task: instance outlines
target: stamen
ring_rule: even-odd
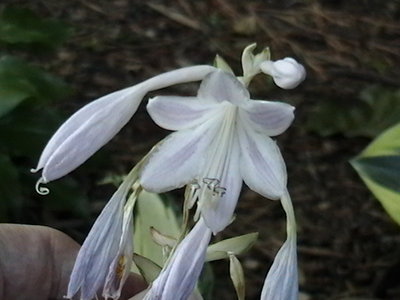
[[[201,211],[202,205],[201,201],[199,201],[198,200],[197,205],[196,211],[194,215],[193,219],[196,223],[199,220]]]
[[[210,190],[214,190],[216,186],[218,186],[220,182],[220,180],[216,178],[205,178],[203,179],[203,183],[205,183]]]
[[[196,181],[198,180],[194,180],[190,185],[190,188],[188,198],[188,209],[191,209],[195,203],[198,198],[200,189],[201,189],[201,185]]]
[[[36,183],[35,188],[37,193],[41,195],[46,195],[50,193],[50,190],[46,187],[44,187],[39,185],[44,184],[46,183],[43,178],[42,176]]]
[[[223,197],[226,192],[226,188],[218,186],[214,188],[214,192],[218,194],[219,197]]]
[[[171,252],[171,251],[173,249],[168,246],[163,246],[162,249],[162,253],[163,261],[166,262]]]
[[[191,184],[191,189],[197,190],[195,189],[200,189],[201,186],[200,185],[197,181],[198,180],[194,180]]]

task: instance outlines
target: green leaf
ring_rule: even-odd
[[[135,252],[147,258],[161,266],[164,264],[164,260],[162,252],[162,247],[154,242],[151,235],[151,228],[153,227],[164,234],[173,237],[178,237],[180,232],[180,226],[174,211],[171,200],[162,198],[157,194],[150,193],[143,191],[138,198],[135,209],[135,231],[134,236]]]
[[[238,255],[244,253],[252,247],[256,241],[258,237],[258,233],[250,233],[243,235],[237,237],[226,239],[211,245],[207,248],[207,252],[206,261],[212,261],[217,260],[224,259],[229,257],[228,252],[234,255]]]
[[[374,195],[381,203],[389,215],[400,225],[400,124],[390,128],[384,132],[378,137],[358,156],[351,161],[351,164],[371,191]]]
[[[12,95],[14,93],[18,93],[20,98],[24,94],[24,99],[31,98],[34,102],[45,103],[63,98],[70,93],[69,87],[60,79],[44,71],[37,67],[28,64],[21,60],[11,56],[4,56],[0,58],[0,90],[5,90]],[[0,100],[0,106],[3,101],[11,101],[2,97]]]
[[[232,74],[234,74],[233,70],[231,68],[227,62],[219,55],[217,54],[214,60],[214,65],[215,67]]]
[[[27,9],[7,7],[2,12],[0,19],[0,41],[9,44],[15,44],[34,45],[51,49],[57,47],[69,37],[71,33],[71,28],[64,23],[59,21],[41,18],[33,12]]]
[[[21,188],[18,176],[18,172],[16,168],[11,161],[9,157],[5,155],[0,153],[0,214],[0,222],[7,222],[11,216],[16,216],[21,208],[22,201]]]
[[[6,85],[5,87],[3,83],[0,83],[0,118],[5,115],[11,111],[20,103],[25,100],[29,97],[29,94],[21,90],[15,89],[11,87]]]
[[[137,267],[140,273],[148,284],[152,283],[158,276],[162,269],[161,267],[151,260],[143,256],[139,255],[135,253],[133,256],[133,260]]]
[[[400,121],[400,89],[394,90],[378,86],[373,86],[360,91],[359,99],[333,100],[328,100],[320,101],[314,109],[312,116],[305,126],[310,130],[316,132],[322,136],[326,136],[336,134],[342,134],[349,137],[358,136],[375,137],[384,130]]]
[[[390,156],[381,156],[365,157],[361,157],[353,161],[353,165],[359,173],[368,174],[369,179],[382,186],[398,193],[400,193],[400,155],[392,155]]]
[[[385,131],[380,135],[362,151],[361,156],[364,157],[392,155],[400,155],[400,123],[390,128]]]
[[[230,276],[236,292],[238,300],[244,300],[245,298],[245,279],[243,270],[242,266],[240,262],[234,254],[230,253],[229,252],[230,266]]]

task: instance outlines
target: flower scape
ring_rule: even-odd
[[[285,164],[279,149],[272,137],[282,134],[291,124],[294,118],[294,106],[276,101],[252,100],[247,88],[254,76],[261,73],[271,76],[276,85],[284,89],[294,89],[305,77],[305,68],[291,57],[272,62],[268,47],[254,56],[255,43],[247,47],[242,54],[243,76],[236,77],[226,62],[217,56],[214,66],[202,65],[181,68],[158,75],[138,84],[102,97],[81,108],[66,121],[53,136],[44,149],[34,172],[42,171],[36,187],[39,193],[45,194],[50,191],[42,185],[68,174],[83,163],[119,132],[135,113],[146,94],[151,91],[186,82],[201,81],[197,95],[192,97],[174,96],[158,96],[148,100],[147,111],[156,124],[173,132],[162,140],[131,170],[96,220],[78,255],[71,275],[66,298],[93,299],[100,295],[107,299],[119,299],[122,287],[134,263],[133,225],[135,201],[143,191],[161,193],[185,187],[183,206],[184,223],[180,239],[167,242],[168,237],[153,233],[154,239],[169,246],[165,264],[146,290],[132,298],[151,300],[202,299],[196,286],[206,260],[207,249],[213,236],[222,231],[232,222],[243,182],[252,190],[268,199],[280,201],[286,214],[287,224],[287,238],[278,252],[264,282],[260,300],[293,300],[298,298],[298,279],[296,241],[296,223],[292,204],[287,187],[287,176]],[[235,248],[225,254],[231,264],[231,276],[239,299],[243,299],[243,273],[239,262],[235,255]],[[190,211],[194,217],[189,221]]]

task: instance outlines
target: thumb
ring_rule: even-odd
[[[76,257],[80,247],[79,244],[63,233],[59,231],[48,227],[42,226],[11,224],[0,224],[0,300],[19,299],[19,300],[32,299],[39,300],[58,299],[62,299],[66,293],[70,275]],[[132,274],[128,279],[122,291],[121,300],[131,297],[146,287],[145,283],[139,276]]]

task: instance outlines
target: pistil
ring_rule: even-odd
[[[231,148],[233,147],[233,143],[236,121],[237,107],[231,103],[225,102],[225,107],[221,110],[222,117],[221,126],[217,133],[213,139],[207,152],[206,163],[202,171],[198,177],[194,181],[191,185],[190,201],[189,202],[191,207],[197,200],[197,208],[194,219],[198,220],[200,213],[203,208],[215,209],[219,200],[225,195],[228,187],[223,186],[224,180],[228,166],[231,162],[230,160]]]

